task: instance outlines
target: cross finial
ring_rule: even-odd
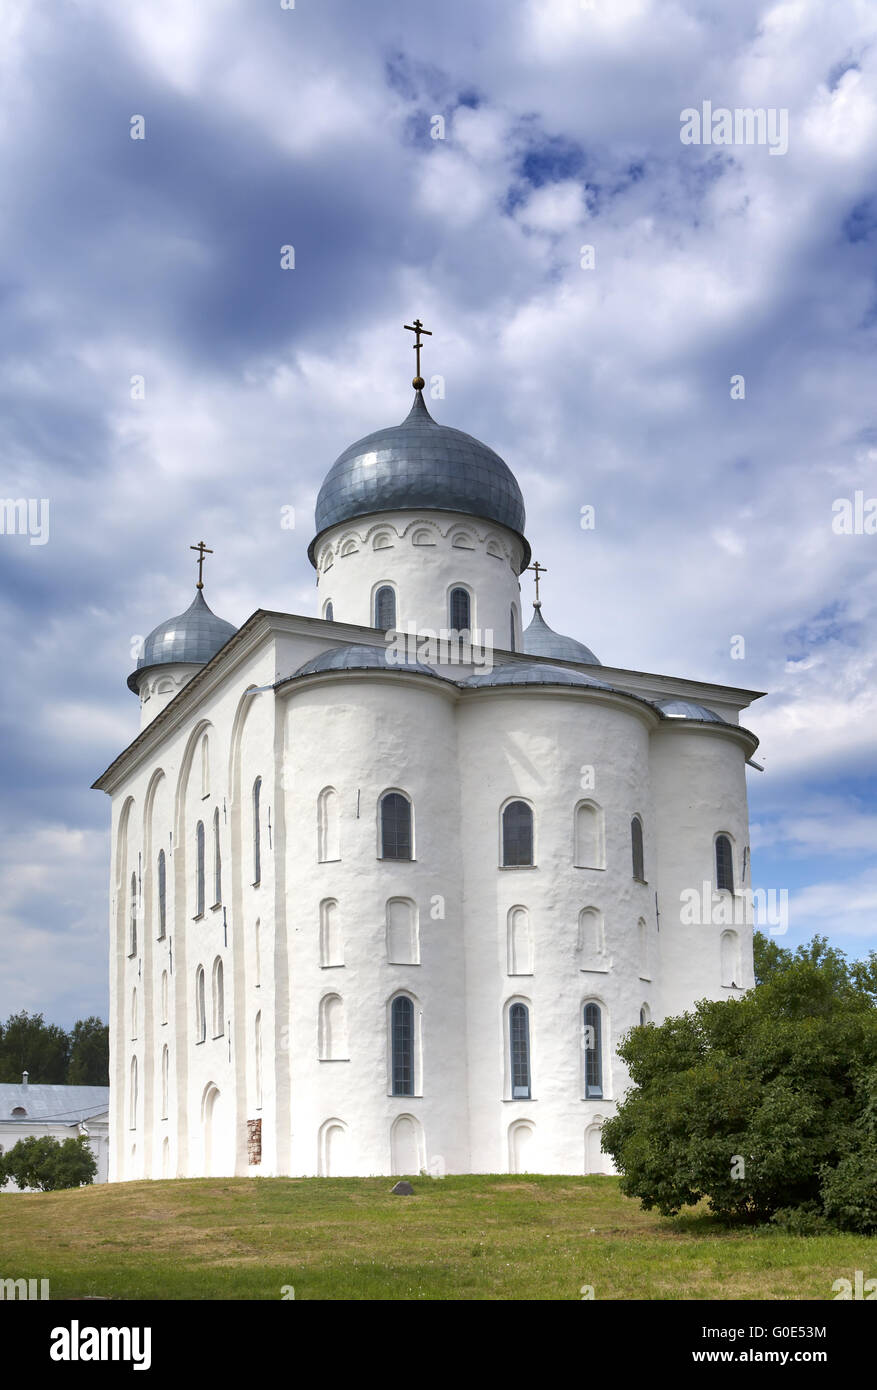
[[[205,554],[211,554],[214,552],[207,547],[203,541],[199,541],[197,545],[191,545],[189,548],[198,552],[199,578],[196,587],[199,591],[203,589],[203,566]]]
[[[547,568],[540,565],[536,560],[532,565],[528,566],[528,571],[533,571],[535,575],[536,595],[535,605],[540,605],[539,590],[540,575],[547,572]]]
[[[404,325],[405,329],[416,333],[416,340],[413,346],[416,353],[416,360],[417,364],[416,375],[412,382],[412,384],[416,390],[422,390],[425,384],[424,380],[421,375],[421,334],[432,336],[432,332],[424,328],[420,319],[415,318],[413,325]]]

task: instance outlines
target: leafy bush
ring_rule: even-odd
[[[740,999],[700,1002],[693,1012],[630,1030],[619,1049],[635,1087],[603,1129],[603,1146],[622,1173],[621,1190],[668,1216],[707,1197],[714,1213],[729,1221],[778,1219],[790,1229],[791,1211],[799,1211],[798,1229],[819,1214],[852,1231],[877,1230],[877,1012],[874,989],[877,960],[850,964],[820,937],[794,953],[762,940],[756,952],[756,977],[763,982]]]
[[[19,1141],[5,1154],[0,1157],[0,1184],[11,1179],[21,1189],[29,1188],[47,1191],[73,1188],[92,1183],[97,1171],[97,1162],[84,1136],[67,1138],[62,1142],[52,1137],[29,1137]]]

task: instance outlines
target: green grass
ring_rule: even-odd
[[[101,1185],[70,1192],[0,1195],[0,1277],[49,1278],[52,1298],[99,1296],[121,1299],[280,1299],[282,1285],[294,1285],[296,1299],[580,1300],[582,1284],[593,1285],[596,1299],[833,1299],[832,1281],[862,1268],[867,1279],[877,1273],[877,1241],[850,1235],[799,1237],[768,1229],[726,1229],[699,1210],[670,1221],[621,1196],[617,1179],[604,1177],[480,1176],[413,1179],[415,1196],[391,1196],[392,1179],[207,1179]]]

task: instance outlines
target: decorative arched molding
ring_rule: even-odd
[[[530,913],[525,906],[519,904],[510,908],[507,914],[507,972],[509,976],[532,975],[534,955]]]
[[[326,898],[321,901],[319,909],[320,919],[320,963],[322,968],[335,968],[344,966],[344,946],[338,902],[336,898]]]
[[[575,867],[597,870],[604,870],[606,866],[605,847],[605,819],[602,807],[592,798],[585,798],[578,801],[575,807],[573,823],[574,857],[573,862]]]
[[[341,856],[340,833],[340,805],[337,790],[332,786],[326,786],[319,793],[317,804],[317,858],[320,863],[340,861]]]
[[[721,985],[725,988],[741,988],[741,978],[742,974],[741,961],[740,936],[737,931],[729,929],[722,932],[720,942]]]
[[[513,1173],[522,1173],[535,1170],[528,1167],[528,1154],[532,1146],[535,1136],[535,1125],[531,1120],[513,1120],[508,1128],[508,1172]]]
[[[417,906],[413,899],[405,897],[390,897],[386,904],[386,946],[388,963],[395,964],[420,965],[419,917]]]
[[[198,722],[189,735],[181,758],[175,793],[174,816],[174,827],[175,845],[182,846],[185,842],[185,804],[188,791],[190,777],[196,751],[201,745],[201,740],[205,733],[213,730],[212,721],[204,719]]]
[[[347,1159],[349,1144],[349,1133],[347,1124],[336,1116],[324,1121],[318,1132],[318,1175],[322,1177],[348,1176],[350,1165]]]
[[[403,1175],[409,1176],[420,1174],[426,1168],[425,1144],[422,1126],[418,1118],[408,1113],[403,1113],[394,1118],[390,1131],[391,1171],[394,1176]]]
[[[345,1005],[340,994],[333,992],[322,995],[319,1005],[318,1036],[318,1056],[321,1061],[348,1061],[350,1056]]]
[[[579,968],[583,971],[606,972],[609,968],[606,949],[604,918],[599,909],[593,906],[587,906],[580,910],[578,922],[577,950],[580,960]]]

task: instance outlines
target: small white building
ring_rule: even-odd
[[[85,1135],[97,1161],[96,1183],[107,1182],[108,1176],[110,1089],[106,1086],[91,1086],[31,1084],[25,1070],[21,1084],[0,1083],[0,1153],[6,1153],[20,1140],[32,1137],[52,1137],[60,1141]],[[21,1191],[14,1182],[8,1182],[0,1191],[15,1192]]]
[[[214,616],[199,589],[189,609],[152,631],[129,685],[141,702],[141,732],[94,784],[112,797],[111,937],[111,1179],[214,1174],[370,1174],[523,1171],[574,1173],[609,1171],[599,1132],[628,1082],[615,1045],[629,1027],[690,1008],[699,997],[732,997],[753,984],[746,765],[758,743],[737,721],[758,692],[602,665],[584,644],[551,631],[538,605],[525,628],[519,577],[530,562],[522,495],[508,466],[485,444],[431,419],[419,388],[407,420],[352,444],[333,465],[319,494],[310,557],[317,575],[316,617],[258,610],[238,630]],[[443,649],[440,632],[465,634]],[[400,633],[418,636],[400,655]]]

